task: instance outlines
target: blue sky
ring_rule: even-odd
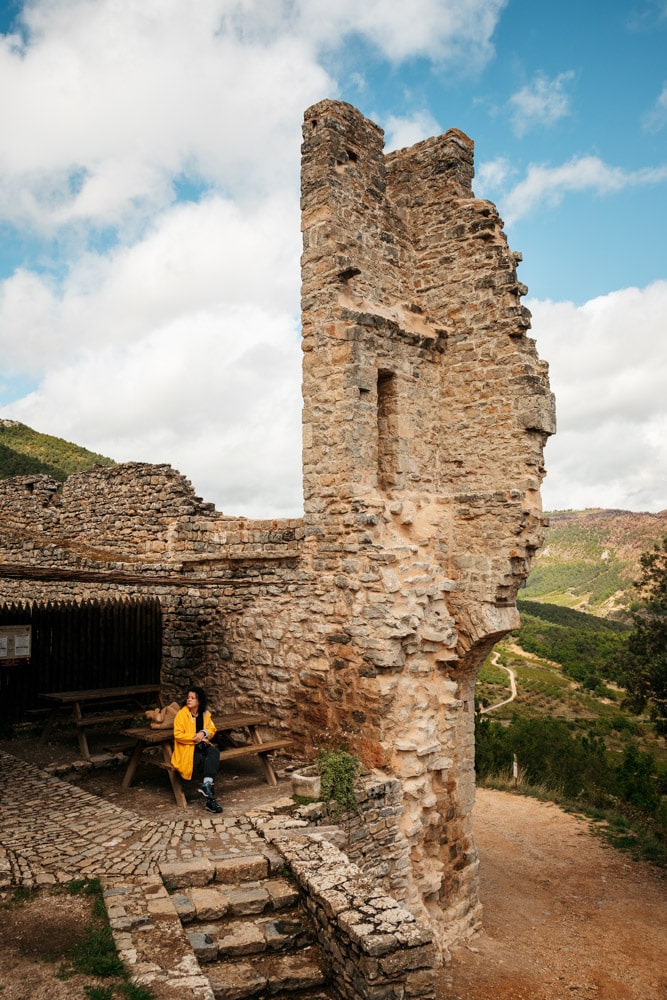
[[[97,0],[18,0],[0,5],[0,413],[119,459],[170,463],[191,479],[197,491],[227,513],[263,516],[300,513],[299,231],[299,131],[304,109],[325,96],[349,101],[384,128],[389,150],[457,126],[475,140],[475,194],[497,202],[511,246],[525,255],[518,275],[526,285],[539,353],[550,363],[560,430],[547,446],[546,509],[594,506],[656,511],[667,507],[667,257],[663,238],[667,204],[667,0],[538,3],[518,0],[337,0]]]

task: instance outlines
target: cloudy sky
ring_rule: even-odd
[[[475,194],[497,202],[513,249],[525,254],[519,275],[526,285],[539,352],[550,364],[560,430],[547,446],[546,509],[596,506],[655,511],[667,508],[667,0],[542,0],[89,0],[11,0],[0,7],[0,414],[121,460],[168,462],[190,478],[198,493],[227,513],[266,516],[300,514],[299,161],[303,111],[325,96],[349,101],[384,128],[390,150],[456,126],[476,140]]]

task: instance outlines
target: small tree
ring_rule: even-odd
[[[658,733],[667,733],[667,535],[660,544],[656,544],[653,550],[643,554],[641,558],[642,573],[637,585],[644,602],[644,607],[633,613],[634,627],[627,640],[626,657],[626,705],[633,711],[639,713],[647,707]]]

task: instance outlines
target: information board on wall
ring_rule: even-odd
[[[9,666],[25,664],[31,659],[31,632],[32,628],[29,624],[19,626],[0,626],[0,666]]]

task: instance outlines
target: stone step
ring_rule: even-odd
[[[297,911],[291,911],[290,916],[262,917],[247,918],[243,920],[225,920],[208,923],[196,923],[185,927],[187,936],[198,960],[203,964],[218,960],[235,959],[244,955],[293,951],[314,944],[315,934],[308,917]]]
[[[280,855],[273,848],[267,848],[262,851],[237,855],[232,855],[213,851],[206,859],[198,858],[176,861],[165,861],[160,866],[160,872],[164,882],[173,889],[186,888],[194,886],[202,887],[211,883],[231,885],[262,879],[278,874],[284,867],[284,862]]]
[[[282,955],[256,955],[252,961],[222,962],[203,966],[216,1000],[243,1000],[261,995],[275,996],[282,993],[293,995],[302,991],[319,989],[325,985],[327,977],[320,956],[319,950],[308,946],[296,954]]]
[[[281,877],[242,882],[236,885],[229,884],[219,885],[214,883],[199,887],[183,888],[179,892],[172,894],[171,898],[182,923],[189,924],[194,921],[207,922],[219,920],[225,917],[240,917],[261,914],[265,912],[282,911],[297,906],[300,900],[299,892],[293,882]]]

